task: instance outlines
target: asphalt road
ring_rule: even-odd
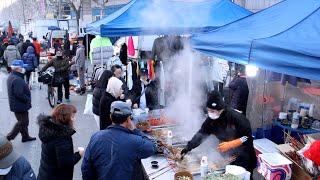
[[[51,109],[46,98],[46,87],[44,86],[40,89],[38,85],[34,84],[31,92],[32,94],[32,108],[29,112],[29,117],[30,121],[29,126],[29,134],[38,138],[35,142],[22,143],[20,133],[13,142],[14,148],[26,158],[30,163],[35,173],[38,174],[39,167],[40,163],[41,147],[41,143],[38,137],[38,126],[36,122],[36,118],[40,113],[50,114],[52,109]],[[74,93],[71,93],[71,104],[75,105],[78,111],[76,117],[75,128],[77,132],[73,137],[75,151],[79,145],[80,146],[86,147],[89,141],[92,134],[96,132],[98,128],[94,120],[93,116],[83,114],[85,104],[86,100],[86,95],[82,96],[78,95]],[[6,82],[8,75],[3,67],[0,71],[0,133],[5,135],[11,130],[13,126],[16,121],[14,114],[10,112],[8,100],[7,89]],[[81,166],[82,160],[75,166],[74,175],[74,180],[81,180]]]

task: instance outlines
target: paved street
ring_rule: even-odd
[[[38,174],[38,170],[40,162],[41,148],[41,143],[38,137],[38,126],[36,122],[36,117],[41,113],[45,113],[47,114],[51,112],[51,109],[46,98],[46,87],[43,85],[41,90],[34,85],[32,91],[32,108],[29,112],[30,123],[29,126],[29,131],[31,136],[36,136],[37,140],[33,142],[26,143],[22,143],[20,134],[13,142],[14,147],[17,151],[27,158],[36,174]],[[92,134],[98,130],[98,128],[92,116],[87,115],[83,115],[84,105],[85,107],[86,96],[81,96],[71,93],[71,103],[77,107],[78,111],[75,124],[75,128],[77,132],[73,137],[75,151],[78,146],[82,146],[86,147]],[[6,85],[7,73],[1,68],[0,75],[0,125],[0,133],[6,135],[11,129],[16,121],[13,113],[9,111],[9,106],[8,102]],[[75,166],[74,175],[74,180],[81,180],[81,161]]]

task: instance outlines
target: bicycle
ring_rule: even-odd
[[[53,88],[52,84],[54,73],[54,68],[49,68],[44,72],[39,72],[38,82],[42,82],[43,84],[47,84],[47,97],[50,107],[54,108],[57,102],[56,95],[56,91],[54,87]]]
[[[56,91],[54,87],[50,84],[48,84],[47,91],[47,97],[50,107],[54,108],[57,102],[56,97]]]

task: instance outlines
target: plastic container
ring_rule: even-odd
[[[308,115],[308,111],[310,110],[303,108],[301,108],[300,113],[300,117],[304,117]]]
[[[266,180],[289,180],[291,179],[292,171],[291,166],[292,162],[280,154],[278,153],[263,153],[265,154],[260,154],[258,157],[258,161],[260,162],[260,166],[258,168],[258,172],[263,175]]]
[[[167,134],[167,138],[166,141],[167,145],[172,146],[172,143],[173,135],[171,130],[168,130]]]
[[[300,113],[296,112],[292,114],[294,115],[293,116],[291,126],[292,129],[297,129],[299,126],[299,117],[300,119],[299,114]]]
[[[202,156],[201,162],[200,165],[200,173],[202,178],[206,177],[208,172],[208,160],[207,156]]]
[[[279,114],[279,118],[280,120],[284,120],[287,119],[288,114],[284,112],[280,112]]]
[[[256,151],[257,157],[259,154],[268,153],[277,153],[279,152],[277,148],[276,149],[277,144],[276,144],[270,140],[265,138],[261,139],[258,139],[253,141],[253,144]]]
[[[315,105],[313,104],[311,104],[309,110],[308,115],[309,113],[309,117],[313,117],[314,111],[314,109]]]

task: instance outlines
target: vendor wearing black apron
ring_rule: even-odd
[[[193,136],[192,140],[188,142],[187,147],[180,152],[182,157],[186,154],[193,149],[197,147],[210,135],[215,135],[219,139],[221,143],[219,144],[217,149],[222,153],[230,153],[236,155],[236,160],[231,164],[243,167],[252,174],[257,162],[253,145],[253,141],[251,128],[250,123],[246,117],[240,113],[234,110],[227,107],[226,106],[222,98],[222,97],[218,91],[212,91],[208,96],[207,104],[206,104],[208,112],[208,117],[202,125],[201,129]]]

